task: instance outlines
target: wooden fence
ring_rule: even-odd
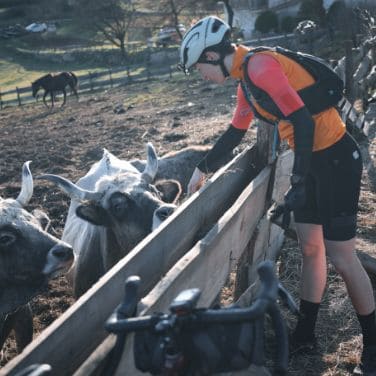
[[[65,313],[57,320],[20,355],[23,359],[15,359],[4,370],[8,373],[12,368],[19,369],[30,363],[49,361],[60,374],[71,374],[90,353],[106,337],[102,325],[122,297],[123,291],[122,287],[126,277],[132,274],[139,274],[143,281],[141,291],[141,296],[149,292],[162,277],[198,240],[197,233],[217,220],[224,210],[228,208],[249,181],[255,174],[249,162],[254,152],[254,148],[239,156],[232,164],[227,166],[225,174],[218,173],[213,179],[214,184],[207,185],[200,195],[194,195],[169,219],[158,229],[141,242],[127,257],[118,264],[91,289],[83,296]],[[65,352],[68,357],[55,350],[58,343],[66,343]],[[224,204],[223,208],[217,205],[213,207],[208,204],[218,197]],[[79,327],[80,337],[76,334]],[[151,263],[150,260],[159,260]],[[106,304],[99,303],[103,300]]]
[[[172,76],[176,70],[176,66],[168,64],[160,66],[152,66],[150,64],[142,67],[138,66],[126,67],[122,67],[100,71],[90,72],[84,75],[78,76],[79,83],[78,94],[84,94],[92,92],[130,84],[133,83],[152,79],[155,77],[167,77],[172,78]],[[10,106],[20,106],[31,103],[35,103],[36,99],[32,95],[31,86],[4,91],[0,91],[0,110]],[[69,88],[67,92],[69,93]]]

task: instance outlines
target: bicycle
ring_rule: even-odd
[[[116,309],[106,322],[105,327],[108,332],[116,334],[116,342],[101,371],[102,376],[112,376],[117,371],[128,334],[135,331],[134,346],[135,367],[144,372],[149,372],[154,375],[175,376],[196,376],[243,370],[252,365],[265,366],[264,351],[264,316],[270,315],[276,339],[276,356],[273,375],[286,375],[288,363],[288,338],[287,329],[277,303],[277,298],[280,297],[282,301],[295,315],[299,315],[298,308],[291,296],[278,280],[273,271],[273,264],[269,261],[261,262],[257,269],[260,278],[261,286],[258,296],[248,308],[241,308],[234,306],[218,308],[196,308],[200,295],[200,290],[195,288],[182,291],[170,304],[170,313],[156,313],[135,318],[138,300],[138,288],[141,282],[139,276],[131,276],[126,280],[124,301]],[[52,368],[47,364],[29,366],[16,376],[40,376],[50,374]]]
[[[264,315],[270,315],[276,339],[276,357],[274,367],[274,375],[286,375],[288,362],[288,338],[287,329],[277,303],[278,296],[294,314],[298,315],[298,308],[290,295],[274,275],[272,262],[264,261],[257,268],[261,284],[260,292],[254,302],[247,309],[234,306],[217,309],[207,308],[195,308],[200,296],[200,289],[190,289],[182,291],[172,302],[169,307],[170,313],[156,313],[147,316],[135,317],[137,302],[137,292],[140,280],[136,275],[128,278],[125,285],[125,295],[123,303],[118,306],[105,324],[106,331],[117,335],[117,340],[104,368],[103,375],[113,375],[117,370],[126,340],[127,334],[134,332],[134,358],[136,368],[144,372],[149,372],[154,375],[167,375],[172,376],[187,375],[209,375],[221,372],[229,372],[247,369],[252,364],[264,367]]]

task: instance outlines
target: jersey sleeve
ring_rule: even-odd
[[[243,130],[247,130],[248,129],[253,118],[254,117],[253,112],[245,97],[242,89],[240,83],[237,88],[237,102],[235,110],[232,119],[231,123],[235,128]]]
[[[248,74],[253,83],[258,87],[266,92],[270,96],[281,111],[283,115],[287,116],[304,106],[304,104],[297,92],[291,86],[279,62],[270,55],[262,54],[257,54],[250,59],[248,65]]]

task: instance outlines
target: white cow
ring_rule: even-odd
[[[183,191],[181,185],[177,180],[167,179],[154,182],[158,169],[158,159],[153,146],[149,143],[147,147],[147,162],[141,161],[133,161],[141,171],[128,162],[119,159],[105,149],[101,160],[93,165],[89,172],[75,184],[60,176],[47,174],[40,177],[56,184],[72,198],[64,230],[62,239],[72,245],[75,253],[75,262],[71,272],[75,297],[80,296],[108,270],[123,257],[175,210],[177,200]],[[200,159],[207,152],[207,148],[198,148],[195,153],[196,158],[191,158],[190,166],[186,166],[185,176],[189,176]],[[177,153],[173,159],[168,155],[168,161],[176,160],[181,169],[185,170]],[[159,162],[164,166],[165,176],[169,175],[168,168],[162,158]]]

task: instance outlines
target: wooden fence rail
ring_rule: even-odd
[[[123,67],[114,69],[110,69],[98,72],[90,72],[86,74],[78,76],[79,82],[78,92],[81,94],[116,87],[159,77],[167,77],[172,78],[174,71],[176,71],[176,67],[168,64],[160,67],[145,66],[145,68],[135,67]],[[31,85],[30,87],[23,87],[5,91],[0,91],[0,109],[1,109],[11,106],[20,106],[36,102],[36,99],[32,95]]]

